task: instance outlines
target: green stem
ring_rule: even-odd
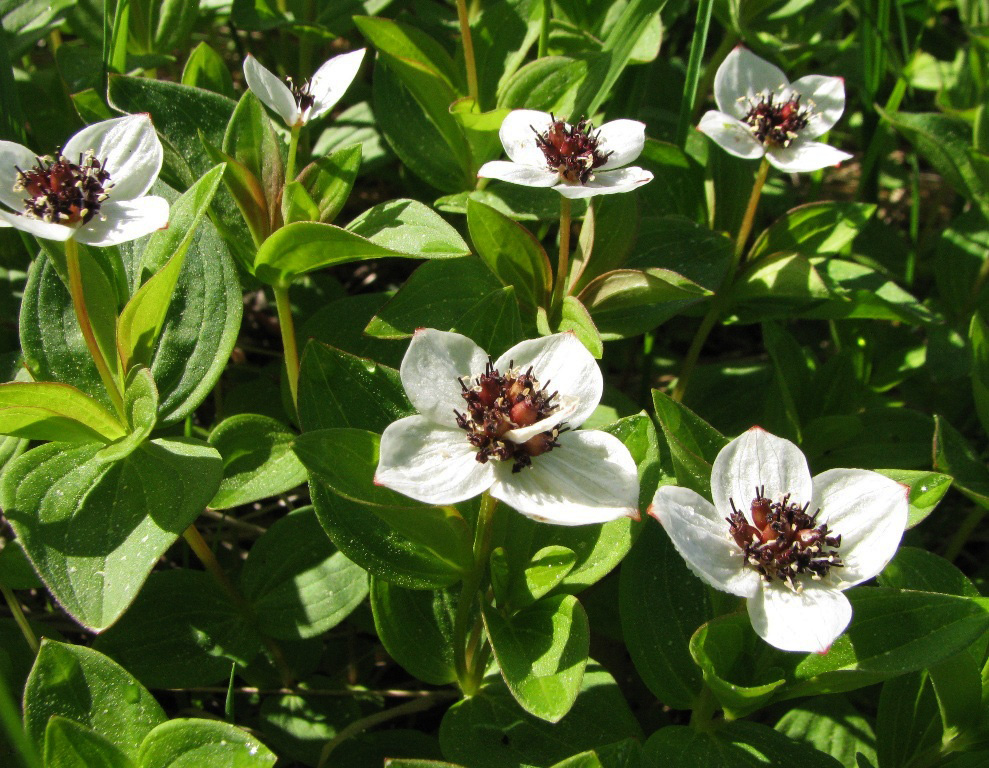
[[[704,683],[697,697],[692,711],[689,724],[691,728],[704,731],[710,729],[713,717],[718,709],[718,703],[711,690],[706,683]]]
[[[552,4],[551,0],[543,0],[542,4],[543,12],[540,27],[540,32],[538,42],[537,54],[538,58],[542,58],[546,56],[548,51],[549,36],[552,13]]]
[[[76,317],[86,344],[106,390],[115,408],[122,419],[126,420],[121,392],[95,337],[85,300],[78,245],[74,239],[70,239],[65,242],[65,252],[69,283],[69,289]]]
[[[20,604],[12,590],[5,584],[0,583],[0,589],[6,602],[12,613],[14,619],[33,654],[37,655],[40,646],[37,638],[24,614]]]
[[[768,174],[769,164],[764,157],[761,163],[737,237],[733,257],[721,286],[716,291],[692,341],[687,353],[671,397],[675,402],[681,402],[706,339],[728,305],[732,287],[743,258],[744,249],[752,228],[762,189]]]
[[[571,225],[571,199],[561,195],[561,208],[559,237],[560,241],[559,248],[559,254],[556,277],[552,299],[552,307],[555,312],[561,306],[565,293],[567,276],[569,269],[569,260]]]
[[[676,144],[682,148],[685,144],[689,128],[693,120],[694,103],[697,95],[697,88],[713,7],[713,0],[699,0],[686,76],[686,81],[681,104],[676,136]]]
[[[295,176],[296,158],[300,133],[303,125],[297,124],[291,127],[290,145],[289,144],[285,176],[286,183],[295,180]]]
[[[285,360],[286,369],[293,406],[297,408],[298,398],[298,383],[300,366],[294,324],[289,297],[289,285],[275,285],[273,289],[276,301],[276,305],[281,331]]]
[[[468,92],[468,96],[477,104],[479,100],[479,95],[477,73],[475,58],[466,0],[458,0],[456,2],[464,54]]]
[[[989,259],[982,262],[982,264],[974,282],[963,312],[960,316],[964,318],[969,317],[977,305],[979,296],[989,279]]]
[[[473,557],[474,562],[471,571],[464,576],[455,617],[453,642],[454,646],[454,664],[460,686],[466,696],[471,696],[478,690],[479,682],[475,675],[475,662],[482,653],[471,654],[472,658],[468,658],[469,630],[469,619],[485,573],[489,556],[492,518],[497,501],[486,491],[481,498],[481,503],[476,524]]]
[[[955,560],[964,548],[970,536],[980,524],[987,511],[979,507],[974,507],[956,529],[951,539],[947,545],[943,553],[944,558],[952,562]]]
[[[197,528],[192,524],[183,532],[183,536],[192,551],[226,594],[237,609],[253,624],[257,623],[253,608],[231,581]],[[262,631],[260,635],[271,655],[280,677],[284,688],[291,688],[294,682],[292,671],[281,648],[277,642]]]

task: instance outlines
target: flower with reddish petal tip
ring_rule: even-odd
[[[27,148],[14,142],[0,141],[0,203],[13,210],[0,209],[0,227],[13,227],[41,238],[60,241],[72,239],[93,246],[110,246],[133,240],[165,227],[168,223],[169,205],[164,198],[145,194],[158,177],[163,161],[163,149],[148,115],[141,114],[112,119],[87,126],[70,138],[57,156],[38,156]]]
[[[658,488],[648,514],[658,519],[694,574],[717,589],[746,598],[753,629],[768,643],[784,651],[825,652],[851,621],[852,607],[842,591],[877,575],[895,554],[907,522],[908,488],[878,473],[859,469],[833,469],[811,477],[805,457],[793,443],[754,427],[722,448],[715,460],[711,478],[713,504],[692,490],[670,486]]]
[[[335,105],[346,91],[356,76],[366,51],[364,48],[333,57],[320,66],[312,78],[297,86],[290,78],[284,82],[250,55],[244,60],[243,68],[246,81],[249,88],[259,100],[279,115],[290,128],[303,125],[323,115]]]
[[[807,172],[838,164],[852,156],[814,139],[830,130],[843,113],[845,102],[843,78],[810,74],[791,83],[781,69],[739,46],[727,56],[715,75],[714,94],[719,111],[707,111],[697,128],[730,154],[747,159],[766,158],[771,165],[784,172]]]
[[[512,111],[504,120],[500,129],[500,139],[511,161],[493,161],[485,163],[478,171],[478,176],[534,187],[551,187],[567,198],[581,198],[630,191],[652,180],[654,174],[639,167],[621,167],[638,157],[644,147],[644,123],[632,120],[617,120],[606,123],[597,129],[584,119],[573,126],[545,112],[524,109]]]
[[[445,505],[467,500],[486,491],[531,519],[565,525],[600,523],[623,517],[638,518],[638,467],[620,439],[601,431],[577,429],[595,409],[602,394],[603,379],[596,361],[571,332],[518,343],[494,361],[469,338],[456,333],[421,328],[415,333],[399,370],[407,396],[420,413],[389,424],[382,436],[375,482],[428,504]]]

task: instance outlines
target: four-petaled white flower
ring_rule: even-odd
[[[650,181],[654,174],[639,167],[622,168],[642,152],[645,139],[643,123],[627,119],[611,121],[596,129],[583,119],[573,126],[545,112],[523,109],[512,111],[504,120],[500,129],[500,139],[511,161],[493,161],[485,163],[478,171],[479,176],[535,187],[552,187],[567,198],[585,198],[595,195],[630,191]]]
[[[607,522],[624,516],[638,518],[638,484],[636,463],[620,439],[601,431],[575,430],[588,418],[600,400],[604,380],[596,361],[571,332],[520,342],[494,361],[469,338],[456,333],[421,328],[415,333],[399,370],[404,389],[419,413],[389,424],[382,436],[375,482],[425,503],[443,505],[466,500],[486,491],[531,519],[565,525]]]
[[[714,94],[719,111],[707,111],[697,127],[730,154],[747,159],[767,158],[770,164],[785,172],[807,172],[838,164],[852,156],[826,144],[812,140],[829,131],[843,113],[845,102],[843,78],[809,74],[792,83],[779,68],[743,48],[737,47],[727,56],[715,75]]]
[[[303,125],[323,115],[335,105],[346,91],[356,76],[367,49],[360,49],[333,57],[320,66],[310,81],[297,85],[288,79],[288,85],[249,54],[244,62],[243,68],[247,85],[259,100],[279,115],[290,128]]]
[[[812,478],[803,454],[793,443],[754,427],[721,449],[714,463],[711,478],[713,504],[690,489],[668,486],[659,488],[648,513],[657,518],[692,571],[711,586],[745,598],[753,628],[767,643],[786,651],[825,652],[848,625],[853,611],[842,591],[875,576],[895,554],[908,519],[908,488],[876,472],[856,469],[831,469]]]
[[[60,241],[72,239],[94,246],[110,246],[139,238],[168,225],[169,205],[164,198],[145,194],[158,177],[163,161],[163,149],[148,115],[140,114],[102,121],[84,128],[69,139],[58,155],[38,157],[32,150],[14,142],[0,141],[0,201],[12,210],[0,209],[0,226],[11,226],[42,238]]]

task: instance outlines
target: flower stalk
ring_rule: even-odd
[[[491,531],[494,511],[498,501],[486,491],[481,497],[481,502],[476,524],[473,550],[474,560],[473,569],[464,577],[456,611],[454,627],[454,662],[459,685],[467,697],[474,695],[479,687],[480,679],[483,675],[483,669],[478,670],[478,662],[485,657],[485,653],[479,651],[476,643],[470,643],[473,652],[468,652],[468,628],[470,616],[475,603],[475,597],[483,600],[482,583],[486,573],[490,549]],[[472,636],[477,629],[476,625],[471,631]],[[479,615],[475,622],[481,622]]]
[[[571,203],[570,198],[561,195],[561,205],[559,239],[559,255],[555,282],[552,300],[552,307],[554,315],[561,308],[566,289],[567,276],[569,271],[569,262],[571,227]]]
[[[286,370],[293,406],[297,409],[298,399],[298,384],[300,365],[294,323],[289,296],[289,285],[274,285],[273,290],[276,301],[276,308],[279,320],[285,360]]]
[[[39,642],[28,621],[24,614],[20,604],[12,590],[6,584],[0,583],[0,590],[12,614],[14,619],[26,642],[35,656],[38,653],[40,646]]]
[[[479,94],[476,64],[468,11],[465,0],[457,0],[457,10],[463,47],[468,91],[468,97],[478,104]]]
[[[302,124],[292,125],[287,157],[285,178],[287,183],[295,180],[296,159]]]
[[[122,394],[95,337],[85,300],[78,246],[75,240],[70,238],[64,242],[70,294],[77,320],[87,347],[115,409],[122,418],[126,418],[123,403]]]

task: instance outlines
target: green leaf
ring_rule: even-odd
[[[588,69],[587,63],[564,56],[544,56],[523,66],[504,83],[499,93],[498,106],[502,107],[534,109],[564,115],[575,114],[575,100],[578,88],[582,85]]]
[[[368,359],[355,356],[318,342],[310,342],[303,353],[299,384],[299,420],[306,431],[332,428],[351,427],[380,433],[391,423],[414,412],[405,394],[397,371]]]
[[[578,296],[591,281],[607,272],[613,271],[623,264],[636,238],[639,225],[639,196],[619,196],[603,195],[592,199],[581,225],[577,246],[571,257],[570,273],[568,277],[568,291]],[[624,198],[616,201],[616,197]]]
[[[514,287],[506,286],[487,295],[470,308],[454,325],[451,329],[470,338],[480,347],[493,357],[500,355],[508,349],[524,339],[524,334],[519,306]]]
[[[379,435],[365,430],[349,428],[334,428],[311,431],[299,436],[294,445],[295,452],[307,469],[335,492],[344,497],[364,504],[402,509],[418,506],[416,502],[394,491],[374,483],[374,473],[378,463]]]
[[[508,591],[507,600],[512,609],[525,608],[549,593],[561,583],[575,566],[577,559],[576,553],[567,547],[558,545],[549,545],[541,549],[534,554],[519,577],[512,580]],[[492,562],[492,579],[495,568]]]
[[[969,337],[972,353],[972,361],[971,374],[973,395],[977,414],[985,432],[989,433],[989,326],[980,314],[976,313],[972,317],[969,329]]]
[[[934,454],[934,468],[952,475],[954,487],[970,499],[984,508],[989,509],[989,467],[977,457],[962,435],[942,416],[936,415],[933,450]]]
[[[664,215],[642,219],[635,245],[622,266],[631,269],[648,270],[672,285],[696,292],[714,292],[721,286],[732,258],[733,245],[727,237],[680,215]]]
[[[322,750],[346,725],[360,719],[361,709],[356,697],[311,696],[304,689],[300,695],[266,696],[260,707],[261,731],[268,744],[283,760],[292,760],[308,766],[318,765]],[[340,752],[335,750],[333,762],[347,764],[342,758]],[[310,679],[307,683],[320,686],[320,679]]]
[[[377,634],[388,653],[408,672],[424,682],[434,685],[446,685],[456,681],[453,649],[454,637],[453,630],[457,596],[451,590],[410,590],[372,576],[371,585],[371,604]]]
[[[797,301],[802,303],[828,298],[831,294],[826,284],[809,260],[800,253],[787,253],[772,254],[761,259],[742,274],[740,278],[732,287],[732,296],[735,301],[749,301],[762,302],[767,299],[775,301],[781,299],[787,302]]]
[[[601,667],[591,661],[586,668],[580,693],[568,714],[555,724],[541,720],[521,709],[500,677],[491,677],[475,696],[455,703],[446,713],[440,726],[440,741],[446,758],[475,768],[505,768],[512,765],[521,768],[540,768],[560,761],[576,753],[627,738],[641,739],[641,729],[613,678]]]
[[[853,605],[853,620],[847,631],[834,642],[827,654],[789,654],[775,650],[756,638],[744,613],[717,618],[698,629],[691,641],[691,654],[704,671],[705,680],[728,711],[740,715],[758,708],[774,698],[785,699],[817,693],[848,691],[937,664],[965,649],[989,629],[989,600],[876,587],[852,589],[846,593]]]
[[[654,407],[668,445],[678,484],[692,489],[705,496],[710,497],[710,478],[711,468],[718,453],[729,441],[716,430],[687,408],[658,390],[653,390]]]
[[[98,652],[82,646],[64,644],[45,639],[27,681],[24,696],[25,728],[40,748],[51,716],[61,716],[84,726],[110,742],[132,760],[136,760],[141,742],[155,727],[166,721],[165,713],[151,694],[124,669]]]
[[[214,685],[229,678],[232,660],[245,666],[261,650],[261,639],[256,628],[247,623],[242,612],[219,587],[214,577],[200,570],[172,569],[152,573],[132,605],[114,625],[98,636],[93,647],[122,665],[146,685],[153,688],[181,688]]]
[[[869,720],[857,711],[843,696],[832,696],[827,698],[808,699],[784,714],[774,727],[776,731],[786,736],[791,740],[812,747],[825,754],[830,755],[847,768],[857,768],[859,756],[873,766],[877,765],[875,734]]]
[[[387,54],[393,58],[403,59],[421,66],[432,71],[452,89],[457,85],[458,71],[454,62],[441,45],[427,34],[412,26],[377,17],[365,16],[354,16],[354,22],[367,40],[379,51]]]
[[[984,288],[973,296],[973,286],[978,285],[978,275],[989,255],[989,228],[986,217],[979,210],[971,209],[955,217],[942,232],[936,243],[933,265],[939,296],[939,304],[942,311],[960,324],[970,322],[969,315],[964,314],[971,301],[976,301],[984,318],[989,311],[989,292]]]
[[[380,309],[365,331],[368,335],[380,338],[398,339],[410,337],[418,327],[428,327],[448,331],[465,320],[470,310],[492,293],[501,289],[502,285],[478,257],[469,256],[447,261],[430,261],[419,266],[391,300]]]
[[[557,329],[562,332],[572,331],[593,356],[597,359],[601,358],[604,350],[601,335],[587,309],[578,298],[571,296],[564,296],[562,304],[562,315]]]
[[[198,135],[200,129],[213,146],[221,146],[224,126],[228,123],[236,105],[233,100],[213,92],[176,83],[149,78],[114,75],[109,79],[109,99],[112,106],[125,113],[149,113],[157,131],[166,144],[166,169],[173,180],[180,180],[187,187],[203,175],[213,164],[203,148]]]
[[[213,720],[185,718],[171,720],[156,727],[144,740],[140,747],[140,768],[191,768],[221,766],[225,768],[269,768],[275,764],[277,758],[266,746],[245,731],[230,724]]]
[[[368,590],[367,577],[364,571],[336,550],[323,534],[313,509],[309,506],[281,518],[255,542],[241,572],[240,581],[243,594],[252,605],[265,634],[282,639],[306,639],[318,636],[340,623],[364,600]]]
[[[956,191],[979,206],[984,215],[989,211],[989,195],[972,161],[968,151],[971,144],[971,128],[965,121],[945,115],[924,113],[914,114],[899,112],[889,113],[878,108],[879,114],[911,141],[918,150]]]
[[[223,421],[212,430],[208,441],[221,455],[223,462],[223,479],[209,506],[214,509],[227,509],[287,492],[306,481],[306,471],[292,451],[292,443],[297,435],[281,423],[268,417],[251,414],[238,414]]]
[[[409,256],[374,243],[364,238],[333,225],[316,222],[295,222],[279,229],[264,241],[259,249],[254,263],[255,275],[261,280],[271,285],[288,285],[298,276],[317,269],[357,261],[390,256]]]
[[[467,222],[475,249],[481,258],[502,282],[515,288],[522,303],[533,308],[547,305],[551,287],[552,271],[547,254],[535,237],[524,227],[487,205],[467,199]]]
[[[136,364],[150,364],[154,348],[162,331],[186,256],[197,230],[220,183],[224,170],[222,165],[211,170],[170,206],[169,228],[153,233],[142,255],[142,265],[156,273],[141,286],[124,308],[117,323],[117,348],[126,370]]]
[[[216,92],[231,99],[235,96],[232,79],[228,67],[220,55],[207,42],[200,42],[189,54],[182,72],[181,79],[181,84]]]
[[[656,328],[667,320],[696,303],[707,293],[692,286],[675,285],[667,281],[662,271],[620,269],[605,273],[594,279],[580,292],[579,299],[586,307],[603,340],[614,340],[634,336]]]
[[[838,253],[862,231],[874,215],[876,208],[874,204],[829,201],[805,204],[792,209],[760,234],[750,249],[747,260],[751,262],[758,258],[780,252],[795,252],[807,255],[814,255],[826,253]]]
[[[224,154],[233,158],[239,163],[259,182],[263,196],[265,212],[269,215],[268,228],[273,231],[277,226],[277,212],[279,208],[279,198],[286,181],[282,160],[281,146],[266,111],[258,99],[251,91],[247,90],[240,99],[227,124],[220,148]]]
[[[53,440],[69,442],[112,441],[124,436],[124,429],[117,418],[97,401],[70,385],[51,382],[13,382],[0,384],[0,433],[35,440]]]
[[[158,394],[153,378],[147,368],[134,368],[128,378],[124,393],[124,407],[130,432],[125,439],[116,442],[102,451],[100,455],[102,460],[109,461],[124,459],[144,443],[157,424]]]
[[[110,626],[132,602],[155,562],[197,516],[213,495],[220,481],[221,463],[218,452],[193,440],[160,439],[149,442],[120,460],[106,460],[98,443],[69,448],[56,443],[44,445],[21,456],[7,467],[0,488],[0,504],[40,576],[57,601],[82,625],[97,630]]]
[[[620,586],[620,603],[622,634],[635,668],[652,693],[665,705],[675,709],[694,709],[703,686],[701,672],[691,657],[689,647],[690,638],[698,628],[715,615],[708,590],[700,580],[692,576],[684,561],[660,526],[647,522],[637,543],[623,563]]]
[[[947,560],[931,552],[913,547],[901,546],[894,557],[877,577],[878,584],[889,587],[970,597],[980,597],[979,591],[959,569]]]
[[[362,153],[361,143],[336,150],[326,156],[318,157],[299,174],[298,179],[304,187],[315,204],[319,213],[317,220],[324,223],[331,223],[342,209],[350,194],[361,165]]]
[[[462,571],[448,560],[435,556],[430,549],[402,534],[367,507],[334,494],[326,485],[311,477],[310,490],[315,510],[320,523],[333,542],[346,556],[376,577],[410,589],[433,589],[450,585],[462,579]],[[395,509],[393,518],[405,514],[410,525],[419,522],[418,514],[425,508],[409,499],[407,509]]]
[[[134,764],[127,755],[106,738],[92,730],[74,721],[55,714],[49,721],[45,732],[44,745],[44,757],[46,766],[57,766],[61,768],[91,768],[96,765],[105,768],[133,768]]]
[[[272,227],[272,212],[268,205],[259,179],[251,173],[247,167],[229,155],[213,146],[201,132],[200,139],[207,154],[213,162],[226,165],[223,179],[226,188],[240,213],[256,247],[270,235]],[[246,266],[254,267],[252,262]]]
[[[572,594],[545,598],[508,616],[485,606],[483,614],[485,624],[495,656],[509,690],[526,711],[548,722],[556,723],[571,709],[579,692],[589,649],[589,629],[584,609]]]
[[[366,211],[347,225],[346,230],[365,238],[376,245],[389,249],[393,255],[402,255],[415,258],[446,259],[469,255],[470,249],[457,231],[438,214],[423,203],[408,199],[396,199],[379,204]]]
[[[909,507],[907,529],[912,528],[927,518],[938,505],[951,486],[952,478],[948,475],[936,472],[894,469],[877,469],[879,473],[909,487]]]
[[[907,765],[913,756],[930,748],[940,749],[942,738],[942,731],[937,702],[931,683],[925,671],[894,678],[883,684],[876,717],[876,746],[879,766],[892,766]]]
[[[705,175],[703,166],[681,148],[674,144],[647,138],[641,155],[635,160],[634,164],[652,172],[658,181],[644,185],[636,194],[640,215],[645,219],[654,219],[675,215],[686,218],[697,224],[707,224],[707,205],[704,187]],[[614,207],[630,205],[623,199],[626,195],[621,195],[613,201]],[[641,235],[637,248],[644,244]]]

